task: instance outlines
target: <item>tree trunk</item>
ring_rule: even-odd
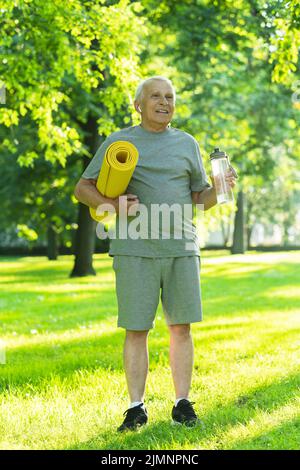
[[[253,205],[254,204],[250,202],[252,201],[247,201],[247,208],[245,216],[245,221],[246,239],[248,249],[250,246],[250,242],[252,233],[254,226],[250,224],[251,213]]]
[[[282,225],[282,243],[283,247],[287,247],[289,244],[289,236],[288,231],[291,225],[291,222],[285,219]]]
[[[75,247],[74,251],[75,257],[75,261],[73,269],[69,277],[96,275],[96,273],[93,267],[93,255],[95,247],[96,223],[91,217],[87,206],[79,203],[78,216],[78,227],[75,238]],[[98,133],[97,117],[89,116],[87,123],[83,127],[86,136],[84,140],[86,146],[93,155],[95,154],[99,145],[101,140]],[[83,158],[83,168],[84,170],[91,160],[85,156]]]
[[[222,219],[222,216],[220,221],[221,229],[223,240],[224,246],[226,246],[226,235],[225,228],[224,224],[225,225]]]
[[[227,247],[228,245],[230,235],[230,231],[231,223],[224,223],[222,219],[221,220],[221,228],[224,245],[224,247]]]
[[[49,260],[56,260],[58,255],[58,236],[56,231],[54,227],[50,224],[48,227],[47,234],[47,255]]]
[[[293,199],[291,195],[287,197],[283,206],[284,215],[282,223],[282,236],[281,243],[283,247],[287,247],[289,244],[289,232],[288,234],[289,229],[293,224],[293,223],[296,219],[296,213],[292,207],[296,207],[295,201],[293,201]]]
[[[79,203],[78,224],[78,228],[76,232],[75,245],[75,261],[73,269],[69,277],[81,277],[91,275],[97,275],[93,267],[93,256],[95,245],[95,230],[96,222],[90,217],[89,209],[86,205]]]
[[[239,191],[238,195],[237,204],[237,210],[235,214],[234,228],[233,239],[233,243],[231,249],[231,254],[244,254],[246,247],[245,219],[244,200],[244,195],[243,191]]]
[[[225,247],[229,246],[228,245],[231,231],[232,219],[231,217],[229,224],[228,222],[227,227],[227,232],[225,238]]]
[[[247,231],[246,229],[247,237],[247,247],[250,248],[251,235],[252,235],[253,230],[254,226],[251,226],[247,225]]]

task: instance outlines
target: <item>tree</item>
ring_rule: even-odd
[[[140,4],[121,0],[116,3],[102,0],[95,1],[63,0],[46,3],[42,0],[21,1],[1,1],[0,6],[3,14],[0,23],[2,33],[0,55],[0,75],[5,84],[7,93],[7,104],[0,109],[0,126],[11,129],[6,138],[14,149],[18,162],[26,167],[35,166],[40,158],[52,164],[59,164],[67,170],[68,158],[73,155],[79,158],[91,157],[95,150],[99,135],[106,136],[130,118],[129,105],[133,90],[138,78],[138,54],[141,48],[139,40],[144,31],[143,20],[136,16]],[[14,129],[24,127],[25,120],[30,120],[37,131],[37,138],[32,143],[28,138],[25,145],[14,144]],[[92,271],[90,250],[94,243],[80,245],[86,252],[77,253],[77,257],[87,257],[86,275]],[[93,237],[89,219],[80,216],[79,220],[87,228],[87,238]],[[76,262],[72,275],[76,274],[78,266]],[[85,274],[83,269],[79,275]]]
[[[275,82],[291,85],[295,80],[295,75],[299,70],[299,58],[300,36],[300,7],[299,0],[292,0],[287,2],[281,2],[280,7],[277,2],[276,2],[280,9],[280,14],[275,10],[273,14],[273,20],[276,27],[271,39],[271,51],[272,49],[271,59],[274,67],[272,77]]]
[[[14,145],[7,139],[2,140],[0,156],[1,169],[0,176],[0,195],[3,202],[0,217],[1,233],[9,232],[13,227],[20,237],[31,240],[41,240],[46,239],[48,246],[48,254],[51,259],[56,259],[59,242],[58,237],[62,238],[64,243],[71,244],[69,228],[71,229],[76,213],[76,207],[72,199],[73,190],[72,179],[78,172],[76,159],[69,158],[69,174],[57,163],[51,163],[41,159],[37,160],[33,166],[26,167],[17,161],[16,145],[26,145],[27,140],[34,142],[36,135],[32,123],[28,122],[14,131]]]
[[[163,57],[171,57],[179,72],[174,75],[175,82],[178,75],[179,94],[176,123],[197,137],[203,150],[204,160],[208,161],[205,149],[212,149],[216,146],[225,149],[230,156],[232,162],[238,169],[243,193],[239,193],[237,210],[243,210],[243,201],[247,195],[247,187],[244,180],[247,175],[260,176],[257,180],[261,186],[273,179],[276,166],[276,158],[273,152],[274,147],[281,145],[282,151],[287,154],[293,149],[293,158],[299,158],[299,132],[296,125],[297,117],[291,102],[290,89],[282,84],[272,83],[274,68],[272,61],[272,46],[280,19],[287,15],[287,2],[250,0],[234,2],[224,0],[203,2],[193,1],[186,3],[171,1],[158,2],[154,0],[147,0],[146,5],[146,13],[154,24],[163,27],[162,42],[168,43],[166,47],[157,49]],[[232,251],[239,249],[234,245],[245,246],[244,240],[237,236],[244,237],[245,227],[235,227]],[[244,223],[246,216],[236,213],[235,224]],[[206,171],[211,172],[208,163]],[[294,2],[294,13],[297,9]]]

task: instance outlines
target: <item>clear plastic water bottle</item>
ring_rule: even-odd
[[[230,166],[227,154],[219,149],[220,148],[215,148],[213,152],[210,154],[210,158],[212,170],[212,175],[214,179],[216,191],[217,199],[218,204],[233,202],[234,198],[233,192],[229,184],[226,182],[225,177],[230,167]]]

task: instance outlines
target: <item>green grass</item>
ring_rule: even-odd
[[[72,266],[72,257],[64,256],[54,263],[42,257],[1,258],[0,267],[1,290],[0,305],[1,337],[6,347],[6,364],[0,364],[0,449],[299,449],[300,435],[299,396],[300,376],[299,331],[300,323],[299,272],[300,252],[258,253],[231,256],[227,253],[204,253],[201,267],[204,322],[192,325],[195,349],[195,366],[191,396],[205,427],[189,429],[171,426],[170,414],[174,398],[171,374],[168,362],[168,333],[160,304],[156,318],[156,325],[149,335],[150,367],[146,391],[146,404],[149,414],[149,424],[136,433],[116,434],[115,429],[123,420],[122,414],[128,406],[125,377],[122,368],[123,330],[116,327],[117,307],[111,258],[106,255],[96,255],[95,262],[98,276],[76,279],[67,278]]]

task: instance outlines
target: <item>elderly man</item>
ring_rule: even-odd
[[[159,237],[118,238],[111,240],[109,255],[113,257],[118,305],[118,326],[126,330],[124,346],[124,366],[131,406],[124,412],[125,418],[118,431],[133,430],[147,423],[148,417],[144,402],[145,387],[148,370],[148,333],[153,326],[160,295],[170,335],[170,363],[176,398],[172,411],[173,422],[193,427],[199,421],[189,397],[193,366],[193,343],[190,324],[202,320],[200,281],[200,266],[199,243],[195,232],[192,236],[179,238],[172,236],[168,239],[163,237],[159,228]],[[141,203],[150,209],[152,204],[203,204],[204,211],[217,204],[215,186],[208,183],[197,142],[191,135],[170,126],[175,107],[175,91],[170,81],[164,77],[156,76],[143,81],[137,89],[134,105],[136,110],[141,116],[141,124],[123,129],[110,135],[99,148],[94,157],[84,172],[75,189],[75,196],[81,202],[95,209],[100,205],[110,203],[117,213],[117,225],[120,199],[108,199],[98,192],[95,185],[106,150],[111,143],[120,140],[131,141],[139,150],[139,159],[124,197],[128,212],[132,206]],[[235,171],[230,169],[227,176],[228,185],[235,186]],[[191,231],[196,230],[190,223]]]

